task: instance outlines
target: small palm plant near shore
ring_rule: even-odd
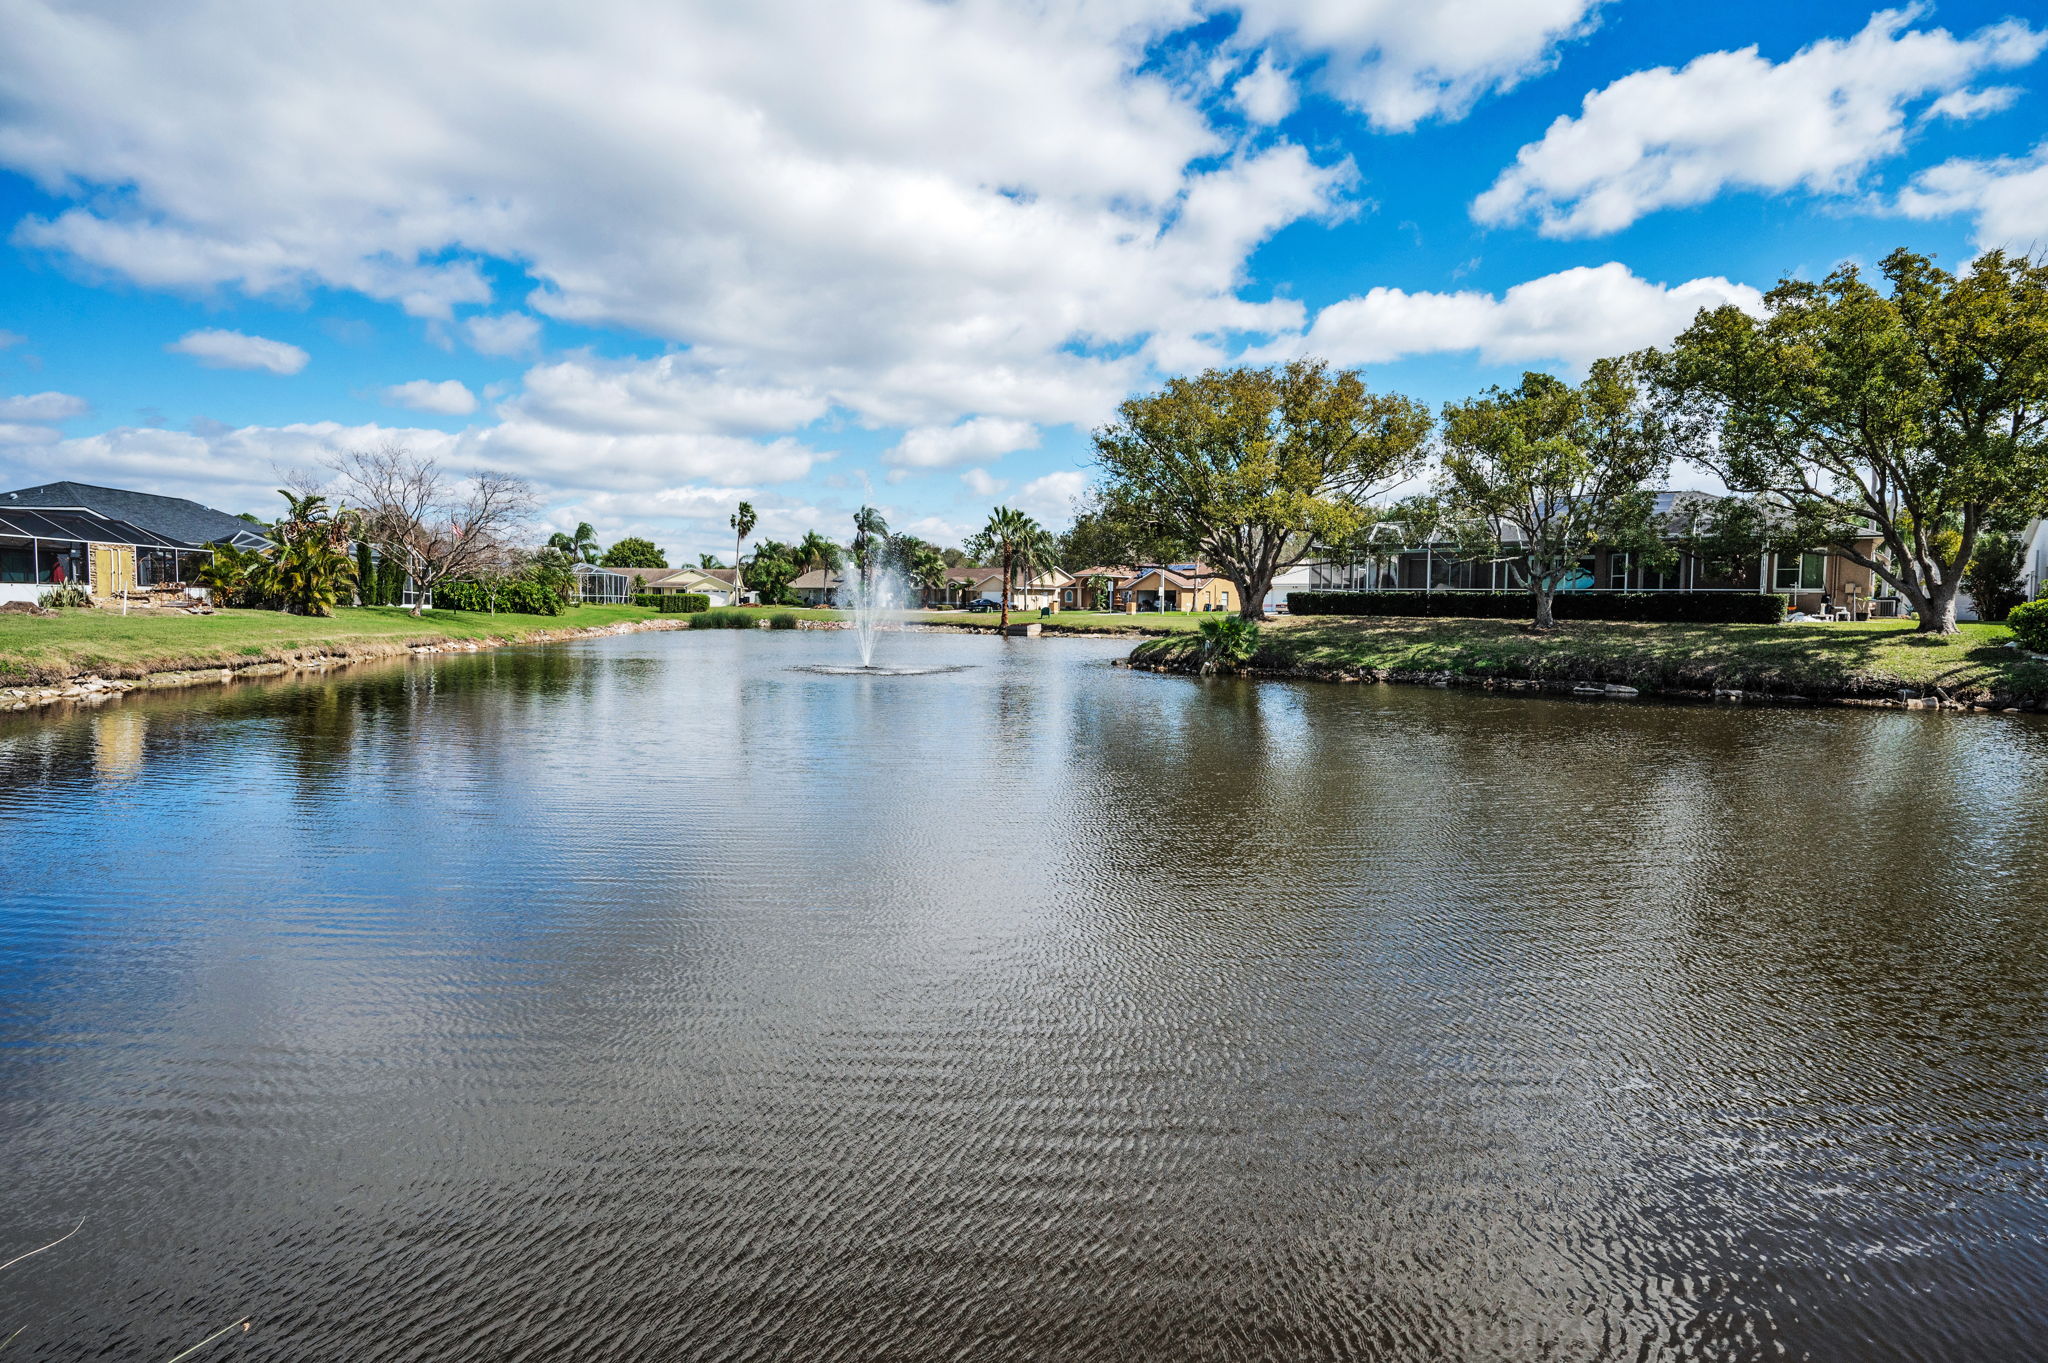
[[[1240,615],[1219,614],[1199,621],[1198,627],[1202,642],[1201,672],[1234,671],[1246,664],[1255,654],[1259,646],[1260,628],[1258,622]]]

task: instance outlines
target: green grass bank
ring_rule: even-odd
[[[1245,671],[1250,674],[1333,680],[1389,680],[1487,686],[1622,685],[1647,693],[1691,698],[1729,690],[1756,697],[1836,702],[1896,701],[1902,693],[1996,708],[2048,708],[2048,664],[2006,646],[2011,632],[2002,625],[1968,624],[1954,637],[1919,635],[1909,621],[1838,624],[1720,625],[1570,621],[1542,634],[1517,621],[1311,617],[1270,623]],[[1131,655],[1134,665],[1189,672],[1199,667],[1199,641],[1183,636],[1142,642]]]
[[[578,606],[558,616],[432,610],[415,620],[401,607],[344,608],[330,618],[294,616],[271,611],[224,610],[210,616],[121,614],[105,610],[64,610],[48,616],[0,613],[0,686],[48,685],[83,676],[130,680],[160,673],[243,668],[262,663],[301,663],[314,658],[349,659],[396,655],[417,647],[472,642],[497,644],[566,637],[631,624],[637,627],[662,621],[654,611],[628,606]]]

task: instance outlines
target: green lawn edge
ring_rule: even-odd
[[[1266,625],[1248,671],[1336,679],[1422,673],[1464,683],[1508,681],[1628,685],[1646,693],[1695,693],[1725,690],[1814,699],[1893,699],[1903,690],[1975,703],[2038,705],[2048,701],[2048,663],[2007,646],[2011,633],[2004,625],[1965,624],[1955,636],[1922,635],[1911,622],[1754,625],[1569,622],[1542,633],[1516,621],[1314,617]],[[1190,638],[1165,638],[1140,643],[1130,658],[1136,664],[1180,670],[1197,665],[1199,644]]]

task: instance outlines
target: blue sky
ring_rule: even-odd
[[[752,499],[769,535],[837,530],[864,499],[928,537],[954,543],[1002,500],[1059,524],[1087,476],[1087,433],[1124,395],[1201,365],[1317,353],[1435,405],[1535,367],[1570,374],[1594,356],[1665,340],[1701,305],[1755,302],[1773,281],[1908,246],[1959,264],[1978,248],[2048,243],[2048,25],[2013,4],[1668,6],[1628,0],[1241,0],[1010,4],[881,0],[743,6],[604,0],[568,11],[467,0],[315,6],[295,0],[211,0],[180,7],[0,0],[0,219],[0,484],[66,477],[189,495],[232,510],[267,510],[281,471],[314,468],[340,450],[393,444],[534,479],[552,524],[648,535],[678,555],[721,549],[732,503]]]

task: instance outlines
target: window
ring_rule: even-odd
[[[1608,555],[1609,578],[1608,585],[1612,590],[1627,590],[1630,584],[1629,579],[1631,564],[1631,555],[1625,552],[1611,551]]]
[[[1825,554],[1808,552],[1796,554],[1780,554],[1776,556],[1774,588],[1780,591],[1819,591],[1825,586]]]

